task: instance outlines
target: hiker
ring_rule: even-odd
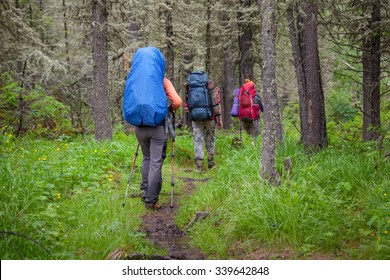
[[[192,122],[195,162],[198,171],[203,172],[203,166],[204,154],[203,147],[205,142],[206,152],[207,150],[208,157],[207,161],[209,169],[213,168],[214,164],[215,144],[215,134],[216,122],[220,129],[223,125],[221,116],[221,110],[219,92],[212,80],[208,80],[207,74],[202,71],[194,71],[189,75],[187,84],[186,85],[186,95],[187,101],[185,105],[185,111],[189,113]]]
[[[259,135],[260,131],[260,111],[263,112],[263,105],[260,96],[256,91],[255,85],[250,79],[246,78],[244,84],[239,89],[236,89],[236,95],[238,92],[238,117],[240,121],[241,128],[244,129],[254,140]]]
[[[168,135],[168,116],[167,111],[172,112],[181,106],[182,100],[176,91],[170,80],[164,77],[165,69],[165,60],[159,49],[152,47],[145,47],[137,50],[132,61],[132,67],[126,85],[128,89],[128,96],[125,88],[124,108],[130,108],[125,112],[125,119],[135,126],[135,134],[140,145],[143,154],[142,169],[142,181],[140,186],[142,198],[145,203],[146,208],[154,210],[160,208],[158,202],[162,184],[162,165],[166,155],[166,150]],[[172,103],[167,107],[167,97]],[[136,106],[138,102],[141,106]]]

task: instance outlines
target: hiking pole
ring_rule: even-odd
[[[168,124],[168,127],[171,133],[172,142],[171,163],[171,189],[170,204],[170,208],[173,208],[173,200],[174,182],[174,156],[175,158],[174,152],[175,134],[173,123],[173,122],[169,113],[168,111],[168,116],[167,120]],[[173,110],[172,111],[172,116],[173,120],[175,118],[175,114]]]
[[[135,164],[139,149],[140,145],[139,143],[138,143],[135,154],[130,174],[128,181],[126,190],[123,203],[122,204],[123,208],[125,206],[126,200],[128,193],[129,188],[132,176],[134,172]]]
[[[171,166],[171,191],[170,204],[170,208],[173,208],[173,199],[174,183],[174,156],[175,158],[174,151],[174,146],[175,140],[176,139],[172,138],[172,149]]]

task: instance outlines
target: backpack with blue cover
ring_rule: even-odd
[[[145,47],[137,50],[132,61],[132,67],[126,81],[124,93],[123,106],[124,116],[125,120],[134,126],[149,126],[154,127],[160,125],[167,115],[167,99],[163,83],[165,71],[165,60],[160,50],[154,47]]]
[[[188,95],[187,99],[190,115],[191,121],[198,122],[212,119],[213,112],[212,107],[212,103],[210,99],[209,91],[207,87],[208,75],[203,71],[194,71],[187,77],[188,87]]]

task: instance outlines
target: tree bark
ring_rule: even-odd
[[[211,18],[211,0],[207,0],[206,15],[207,16],[206,21],[206,51],[205,66],[205,70],[210,76],[211,53],[211,43],[212,45],[211,38],[211,24],[210,26]]]
[[[238,12],[238,26],[239,34],[238,39],[240,54],[239,73],[240,71],[239,82],[241,84],[243,84],[245,78],[253,79],[253,65],[254,65],[250,50],[252,42],[252,30],[250,22],[242,20],[249,18],[246,14],[242,12]],[[245,8],[250,8],[252,1],[250,0],[240,0],[241,6]]]
[[[308,114],[308,131],[303,136],[304,143],[307,148],[316,150],[316,149],[325,147],[327,143],[326,119],[325,114],[324,95],[323,91],[318,50],[317,25],[317,3],[309,3],[306,4],[305,14],[306,12],[305,29],[306,57],[305,61],[306,75],[307,99],[306,107]]]
[[[294,7],[291,1],[288,5],[286,14],[288,22],[289,28],[289,35],[290,39],[295,70],[295,74],[297,82],[298,90],[299,101],[300,123],[301,142],[303,143],[303,135],[308,130],[307,123],[308,125],[307,119],[306,102],[307,99],[306,94],[306,85],[305,72],[303,60],[304,59],[301,52],[303,42],[302,42],[301,38],[302,28],[298,27],[300,26],[296,21],[294,15]]]
[[[224,65],[223,63],[224,71],[224,81],[223,94],[221,98],[223,117],[223,125],[224,129],[229,129],[232,124],[232,118],[230,114],[233,102],[235,85],[233,48],[234,40],[230,38],[227,42],[224,47]],[[223,23],[223,27],[229,34],[233,33],[233,29],[230,22],[229,14],[225,10],[221,17]]]
[[[166,36],[167,40],[166,51],[166,56],[167,74],[167,78],[171,80],[174,84],[174,58],[173,35],[172,8],[173,10],[172,4],[172,0],[167,0],[166,3],[167,7],[168,7],[167,11],[166,20]]]
[[[264,115],[264,122],[262,148],[262,152],[260,174],[262,178],[274,184],[279,183],[280,177],[276,169],[275,157],[276,137],[276,128],[278,121],[278,112],[279,114],[277,93],[275,57],[276,53],[275,44],[276,33],[275,10],[275,2],[272,0],[262,0],[261,6],[262,22],[263,54],[263,81]]]
[[[69,49],[68,32],[68,28],[67,13],[66,0],[63,0],[63,9],[64,27],[64,34],[65,48],[65,52],[67,64],[66,66],[69,71],[70,68],[70,62]]]
[[[93,0],[92,7],[92,17],[93,21],[92,26],[92,37],[93,74],[92,88],[93,92],[93,108],[95,128],[95,136],[98,141],[107,140],[112,140],[112,127],[110,115],[110,103],[108,89],[108,60],[107,37],[107,19],[106,0]]]
[[[274,117],[276,138],[279,142],[283,142],[284,140],[284,131],[282,122],[281,117],[281,110],[279,106],[279,102],[277,94],[276,85],[277,87],[276,76],[276,67],[274,64],[275,86],[275,93],[276,99],[272,101],[275,102],[276,106],[275,105],[274,107],[272,103],[272,107],[275,111]],[[274,49],[273,63],[276,64],[275,60],[276,52],[276,31],[275,6],[272,6],[273,10],[272,15],[274,17],[271,21],[271,26],[273,23],[272,29],[275,34],[269,34],[273,36],[273,41],[271,44]],[[262,7],[263,0],[257,0],[257,3],[260,17],[260,21],[262,24],[263,20],[263,16]],[[271,76],[273,75],[270,72]],[[263,71],[263,75],[265,74]],[[263,89],[263,93],[264,95],[264,91]],[[265,19],[268,20],[268,18]]]
[[[286,15],[289,23],[289,30],[297,82],[298,86],[300,117],[300,127],[301,141],[307,149],[319,149],[327,146],[327,136],[324,97],[322,82],[318,49],[317,20],[317,3],[307,0],[301,0],[294,9],[292,2],[288,6]],[[294,11],[296,15],[294,18]]]
[[[362,59],[363,71],[363,140],[377,139],[380,135],[377,130],[380,126],[380,74],[381,70],[380,61],[381,57],[380,52],[380,46],[381,42],[380,29],[381,14],[380,9],[380,0],[375,0],[372,2],[368,2],[369,7],[366,9],[371,11],[371,17],[369,20],[367,34],[363,40],[363,55]]]
[[[232,47],[228,43],[225,49],[224,60],[224,77],[225,81],[224,82],[225,86],[223,91],[224,93],[222,97],[223,125],[225,129],[229,129],[232,123],[230,113],[233,102],[234,94],[234,72]]]

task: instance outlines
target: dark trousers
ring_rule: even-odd
[[[162,185],[162,165],[166,155],[167,135],[164,126],[161,125],[156,127],[135,127],[135,133],[142,150],[143,155],[142,168],[142,175],[141,190],[145,190],[146,192],[145,202],[152,203],[157,202]]]

